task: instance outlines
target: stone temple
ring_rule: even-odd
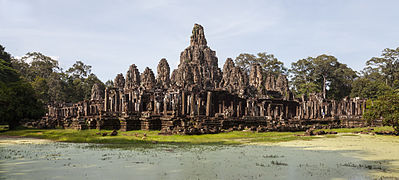
[[[78,129],[119,129],[123,131],[136,130],[159,130],[165,134],[197,134],[216,133],[224,131],[249,129],[260,131],[292,131],[305,130],[311,126],[321,126],[338,127],[357,126],[363,124],[362,115],[365,110],[366,102],[362,99],[355,99],[346,98],[340,101],[328,100],[317,94],[312,94],[307,98],[295,99],[289,88],[287,77],[283,75],[269,75],[264,78],[261,66],[257,64],[251,65],[249,73],[234,64],[233,60],[228,58],[225,62],[222,70],[218,66],[218,59],[215,52],[207,44],[203,27],[195,23],[190,40],[190,45],[181,52],[179,67],[172,72],[166,59],[160,59],[155,77],[153,70],[147,67],[141,74],[135,64],[130,65],[126,75],[118,74],[115,79],[113,88],[106,88],[103,93],[97,84],[93,86],[91,100],[86,100],[75,104],[65,103],[48,105],[49,113],[35,126],[52,128],[57,126],[65,128]]]

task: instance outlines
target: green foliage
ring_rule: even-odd
[[[24,65],[21,66],[27,67],[25,63],[30,60],[30,62],[25,72],[21,71],[21,73],[27,73],[25,74],[21,74],[25,76],[29,81],[33,81],[36,77],[49,78],[50,76],[53,72],[56,72],[61,69],[58,66],[58,61],[53,59],[38,52],[29,52],[19,60],[19,63]]]
[[[58,66],[58,61],[53,59],[38,52],[31,52],[33,53],[28,53],[20,59],[12,59],[12,63],[14,68],[19,72],[26,81],[30,82],[32,86],[37,94],[40,101],[45,104],[56,102],[64,101],[65,97],[63,94],[63,90],[65,85],[62,81],[60,74],[62,74],[62,70]]]
[[[362,72],[362,77],[355,80],[353,84],[353,88],[351,92],[351,97],[358,97],[374,99],[385,96],[385,92],[390,92],[396,89],[399,89],[399,48],[393,49],[387,48],[383,50],[381,57],[374,57],[367,61],[366,64],[367,65]]]
[[[32,87],[34,88],[39,99],[44,100],[46,99],[46,101],[41,101],[44,103],[50,101],[48,100],[47,100],[49,96],[48,91],[49,91],[49,87],[46,79],[41,77],[36,77],[33,82],[31,82]]]
[[[77,61],[64,73],[61,68],[58,67],[58,61],[53,59],[38,52],[34,52],[32,53],[28,53],[20,59],[13,59],[12,62],[13,66],[22,74],[24,79],[31,83],[32,86],[37,94],[40,101],[45,104],[60,102],[77,102],[90,98],[92,86],[96,83],[100,84],[100,88],[104,87],[103,83],[93,74],[91,72],[91,66],[85,64],[81,61]],[[30,63],[26,62],[30,61]]]
[[[388,91],[384,94],[379,96],[376,100],[369,100],[367,105],[367,109],[364,115],[364,118],[368,121],[372,121],[376,119],[382,118],[385,125],[387,125],[392,126],[398,133],[399,131],[399,90],[395,90],[397,91]]]
[[[271,74],[277,76],[281,74],[286,74],[287,72],[287,68],[285,68],[283,62],[279,61],[273,54],[268,54],[265,52],[261,52],[263,53],[258,53],[257,56],[253,55],[254,54],[243,53],[236,57],[235,62],[235,64],[243,69],[244,71],[249,72],[251,64],[260,64],[260,65],[263,69],[264,76],[265,75]]]
[[[313,62],[313,58],[311,57],[306,58],[308,59],[303,59],[299,60],[296,62],[292,63],[291,68],[289,71],[291,76],[291,81],[292,85],[298,96],[304,95],[308,96],[310,92],[311,93],[316,92],[320,92],[322,88],[316,82],[317,78],[314,74],[315,66]]]
[[[353,81],[352,88],[350,96],[353,97],[358,97],[363,98],[374,99],[382,95],[386,92],[392,90],[391,88],[382,81],[373,80],[365,77],[360,77]]]
[[[311,57],[304,59],[299,60],[296,62],[292,63],[292,67],[289,71],[291,75],[291,80],[294,90],[298,96],[303,95],[301,94],[308,95],[315,92],[322,93],[324,98],[335,99],[341,99],[344,97],[349,95],[351,91],[351,85],[353,81],[357,76],[355,71],[354,71],[345,64],[340,63],[334,56],[325,55],[323,54],[315,58]]]
[[[91,95],[91,89],[95,83],[99,84],[101,90],[105,90],[105,86],[94,74],[90,74],[87,78],[82,78],[71,76],[69,77],[68,82],[70,90],[73,94],[69,94],[68,98],[70,102],[76,102],[81,101],[85,99],[87,100],[90,99]]]
[[[105,82],[105,87],[112,88],[114,85],[113,81],[111,80],[109,80]]]
[[[11,129],[15,128],[18,124],[20,120],[25,118],[34,119],[41,118],[44,114],[44,104],[59,102],[75,102],[90,98],[92,86],[96,83],[100,84],[100,88],[104,87],[102,82],[91,72],[91,67],[78,60],[65,74],[58,66],[58,61],[53,59],[38,52],[27,53],[24,57],[17,59],[11,58],[11,55],[4,51],[4,47],[0,46],[0,122],[7,122]]]
[[[396,84],[397,86],[398,82],[394,82],[398,80],[399,80],[399,47],[395,49],[393,49],[387,48],[383,50],[381,57],[374,57],[367,61],[366,64],[367,66],[364,71],[365,76],[367,76],[376,80],[380,80],[385,81],[386,84],[392,87]]]
[[[0,60],[0,122],[6,122],[11,130],[18,126],[20,120],[24,118],[35,119],[39,118],[44,114],[44,110],[43,105],[37,99],[36,94],[34,90],[31,85],[24,80],[20,78],[18,72],[12,67],[11,62],[11,57],[8,53],[4,51],[4,47],[0,45],[0,58],[5,58]]]
[[[8,82],[14,82],[19,80],[18,74],[16,70],[12,68],[11,63],[6,61],[7,60],[0,59],[0,77],[1,81]]]
[[[0,46],[0,81],[5,82],[14,82],[19,80],[19,76],[11,64],[11,56],[6,51],[5,53],[5,49],[1,44]]]
[[[75,79],[80,78],[80,79],[87,78],[88,74],[89,76],[91,72],[91,66],[89,65],[84,64],[82,61],[76,61],[75,64],[66,71],[70,76]]]

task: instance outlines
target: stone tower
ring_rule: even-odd
[[[180,55],[180,63],[177,68],[172,74],[172,83],[176,84],[176,85],[185,89],[189,89],[196,86],[200,89],[213,89],[218,87],[222,76],[220,68],[218,68],[218,59],[216,56],[216,52],[212,50],[207,46],[207,42],[205,38],[204,31],[203,27],[199,24],[195,24],[190,39],[190,46],[185,49]]]
[[[142,87],[146,90],[150,90],[155,88],[156,83],[154,74],[152,70],[148,67],[146,67],[145,71],[142,73],[140,79],[141,83],[141,87]]]
[[[126,74],[125,87],[125,89],[132,89],[136,88],[140,86],[140,73],[135,64],[132,64],[129,68],[129,69]]]
[[[158,65],[157,70],[157,75],[156,82],[158,87],[161,88],[167,89],[169,87],[170,83],[170,68],[168,63],[166,59],[164,58],[162,59],[161,59]]]

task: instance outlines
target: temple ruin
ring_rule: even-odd
[[[57,126],[74,129],[119,129],[123,131],[136,130],[159,130],[165,134],[196,134],[217,133],[223,131],[250,129],[260,131],[289,131],[306,130],[309,126],[322,125],[327,125],[331,127],[340,127],[357,126],[363,124],[362,115],[365,111],[366,103],[365,99],[351,98],[346,98],[339,101],[323,99],[320,94],[311,94],[308,98],[295,99],[293,94],[289,89],[287,76],[281,75],[277,76],[270,74],[265,77],[261,66],[257,64],[251,65],[249,73],[234,64],[233,60],[228,58],[224,64],[223,69],[219,69],[216,54],[207,44],[202,26],[195,23],[190,40],[190,45],[181,52],[179,67],[171,72],[167,59],[160,59],[155,77],[153,70],[147,67],[141,74],[135,64],[130,65],[126,75],[118,74],[115,79],[113,88],[106,88],[103,93],[97,85],[93,86],[91,99],[73,104],[63,103],[48,106],[48,113],[41,122],[41,126]]]

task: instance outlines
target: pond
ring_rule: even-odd
[[[373,152],[361,147],[345,145],[345,143],[362,142],[364,138],[370,141],[382,141],[371,137],[363,136],[343,136],[335,138],[325,138],[309,141],[297,141],[272,144],[265,144],[230,146],[215,146],[203,145],[191,146],[157,145],[152,148],[134,148],[125,149],[104,147],[100,145],[69,143],[55,142],[46,140],[23,138],[0,138],[0,179],[366,179],[386,177],[394,177],[399,174],[397,167],[398,157],[366,159],[369,157],[376,157]],[[399,142],[394,138],[394,147],[388,148],[398,148]],[[391,149],[393,154],[397,153],[398,149]],[[391,140],[386,140],[387,144],[393,144]],[[329,144],[335,144],[333,148]]]

